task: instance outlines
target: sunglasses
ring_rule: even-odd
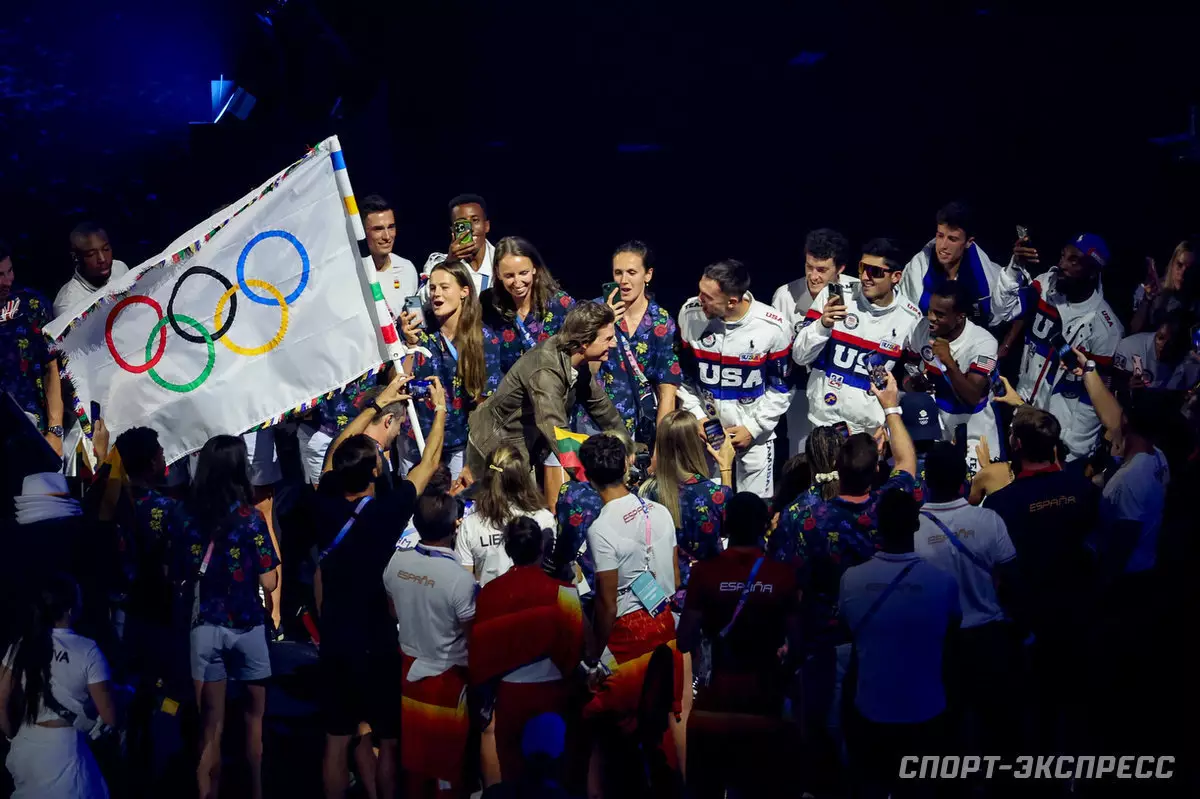
[[[865,263],[860,261],[859,266],[859,273],[860,277],[864,276],[868,276],[873,280],[881,280],[893,270],[887,268]]]

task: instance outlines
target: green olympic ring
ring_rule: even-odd
[[[181,384],[172,383],[164,379],[152,368],[148,370],[150,377],[163,389],[180,393],[186,393],[194,390],[204,383],[210,375],[215,365],[215,348],[212,336],[199,322],[192,318],[181,314],[175,314],[175,319],[192,327],[202,336],[207,347],[208,355],[207,363],[200,375],[189,383]],[[155,337],[163,327],[169,323],[171,316],[161,317],[151,330],[147,343],[147,361],[152,356],[155,342]]]

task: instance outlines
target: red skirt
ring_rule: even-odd
[[[683,672],[683,659],[677,649],[673,616],[668,610],[652,617],[644,608],[617,618],[607,646],[616,660],[618,666],[584,709],[585,719],[608,713],[624,717],[621,721],[632,722],[636,714],[650,657],[659,645],[667,645],[672,651],[674,666],[674,691],[673,710],[677,715],[682,712]]]
[[[467,669],[458,665],[438,675],[410,682],[407,677],[416,659],[402,653],[402,695],[400,743],[401,765],[407,772],[445,781],[457,786],[462,782],[466,746],[470,727],[467,700]]]

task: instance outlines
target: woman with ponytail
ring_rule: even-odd
[[[83,733],[99,724],[111,726],[116,724],[116,712],[109,686],[109,668],[96,642],[73,632],[72,625],[81,610],[79,588],[68,575],[52,575],[36,597],[21,639],[10,647],[0,667],[0,728],[12,741],[6,764],[15,784],[12,797],[46,799],[105,799],[110,795],[102,775]]]
[[[457,537],[456,550],[462,565],[473,573],[481,587],[508,570],[514,564],[504,548],[504,530],[509,522],[518,517],[531,517],[544,529],[555,529],[554,515],[545,508],[543,498],[534,481],[529,464],[514,446],[502,445],[492,452],[487,461],[487,468],[478,479],[475,512],[464,519]]]

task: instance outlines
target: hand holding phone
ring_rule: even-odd
[[[836,322],[845,319],[847,314],[843,293],[843,287],[838,281],[828,284],[828,294],[822,314],[821,321],[826,328],[832,328]]]
[[[426,324],[422,298],[418,295],[411,295],[404,300],[403,308],[403,312],[410,316],[410,322],[413,327],[420,329],[426,329]]]
[[[452,228],[454,243],[460,245],[469,245],[473,243],[473,233],[471,223],[468,219],[462,218],[458,218],[452,224]]]
[[[619,291],[619,284],[614,281],[610,281],[603,284],[601,291],[602,301],[611,307],[619,316],[624,310],[624,304]]]
[[[887,359],[882,353],[876,351],[870,353],[867,358],[868,374],[871,381],[878,390],[884,390],[887,386],[889,373],[886,367]]]

